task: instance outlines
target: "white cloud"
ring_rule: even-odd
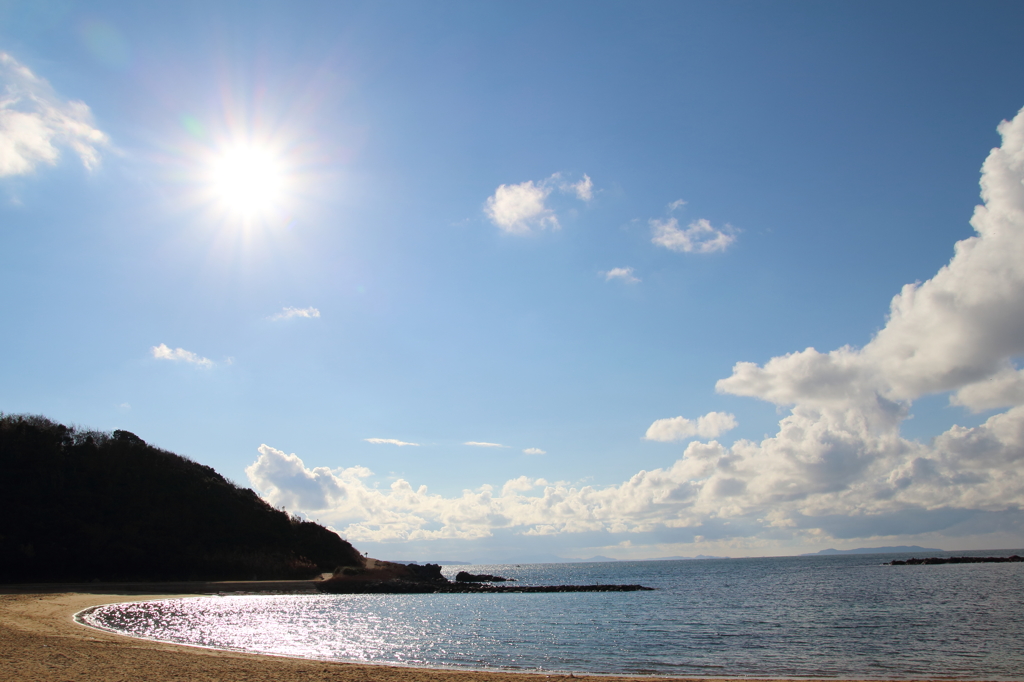
[[[275,321],[297,317],[306,318],[319,318],[321,315],[319,310],[313,307],[302,308],[284,307],[282,311],[272,316],[270,319]]]
[[[627,283],[637,283],[641,281],[638,277],[634,276],[634,269],[631,267],[625,267],[623,268],[613,268],[607,271],[603,271],[598,274],[604,276],[606,281],[610,281],[614,279],[619,279]]]
[[[691,420],[680,416],[676,417],[656,420],[646,432],[645,439],[654,441],[667,442],[683,440],[697,436],[704,438],[715,438],[739,425],[733,414],[712,411],[696,420]]]
[[[704,542],[733,538],[763,543],[785,538],[792,544],[834,538],[888,538],[927,533],[958,537],[966,534],[1001,533],[1019,538],[1024,530],[1024,397],[1016,359],[1024,356],[1024,116],[1024,110],[1013,121],[1001,123],[1002,147],[992,150],[982,169],[982,200],[971,222],[978,234],[957,244],[953,258],[931,280],[907,286],[893,300],[887,324],[863,348],[843,347],[824,354],[812,348],[771,359],[762,366],[741,362],[716,387],[722,392],[763,399],[788,410],[775,434],[759,441],[739,440],[729,448],[716,441],[688,443],[679,459],[667,467],[640,471],[616,485],[600,486],[543,482],[520,475],[498,489],[488,484],[447,498],[399,479],[386,491],[367,486],[368,469],[307,469],[298,458],[266,447],[248,471],[252,483],[274,504],[301,502],[356,542],[483,538],[500,531],[531,537],[583,532],[675,534]],[[900,427],[916,397],[939,392],[951,392],[954,401],[975,409],[1011,404],[976,427],[954,426],[925,443],[902,437]],[[701,422],[679,418],[654,422],[648,436],[662,440],[701,431]],[[731,415],[705,420],[706,433],[729,426]]]
[[[86,169],[91,170],[98,166],[100,159],[99,149],[107,145],[109,141],[107,135],[93,126],[90,108],[81,101],[62,101],[46,80],[40,78],[8,54],[0,52],[0,167],[0,177],[32,173],[40,164],[55,165],[60,157],[59,147],[70,147],[80,158]]]
[[[405,446],[420,446],[420,444],[411,442],[405,442],[400,440],[394,439],[370,438],[366,438],[365,441],[374,444],[388,444],[395,445],[400,447]]]
[[[562,192],[574,194],[581,201],[590,201],[593,197],[593,183],[589,176],[584,174],[583,179],[575,183],[561,181],[561,174],[556,173],[541,182],[528,181],[517,184],[500,185],[492,196],[487,199],[484,210],[489,219],[505,233],[517,235],[525,235],[548,228],[556,230],[561,227],[554,209],[547,205],[547,201],[555,187]]]
[[[194,364],[208,369],[214,365],[213,361],[182,348],[171,349],[165,343],[151,348],[151,353],[154,358],[174,361],[182,361],[190,364]]]
[[[720,392],[756,397],[791,409],[777,436],[761,443],[733,446],[738,464],[765,470],[754,487],[764,499],[772,495],[804,501],[799,513],[868,514],[912,508],[1008,509],[1024,502],[1019,466],[1024,456],[1024,380],[1011,361],[1024,353],[1024,182],[1024,111],[998,127],[1004,144],[990,153],[982,168],[982,205],[977,207],[971,222],[977,234],[956,244],[954,257],[928,281],[906,285],[892,301],[886,325],[861,349],[846,346],[824,354],[812,348],[771,359],[763,367],[752,363],[736,363],[732,376],[717,383]],[[976,409],[1016,406],[973,430],[955,426],[927,446],[902,438],[898,431],[914,400],[924,395],[952,391],[951,402]]]
[[[524,454],[535,455],[541,455],[546,454],[546,451],[534,447],[530,447],[532,448],[527,448],[522,451]]]
[[[498,448],[505,448],[509,446],[507,446],[495,443],[470,441],[464,443],[464,445],[471,446],[479,447]]]
[[[736,239],[733,229],[728,225],[722,230],[713,227],[707,219],[699,219],[691,222],[687,228],[681,229],[676,218],[672,217],[665,220],[652,219],[648,222],[652,228],[652,243],[669,249],[673,251],[689,253],[710,253],[726,250]]]
[[[952,404],[965,406],[977,413],[984,410],[1024,404],[1024,371],[1018,370],[1008,365],[985,380],[971,384],[959,389],[951,398]]]
[[[578,199],[588,202],[593,199],[593,183],[591,179],[588,175],[584,174],[580,181],[563,186],[563,191],[568,191],[574,193]]]
[[[546,206],[545,202],[551,191],[550,187],[529,181],[514,185],[500,185],[493,196],[487,199],[485,211],[494,224],[507,233],[519,235],[529,234],[535,229],[553,228],[557,230],[560,226],[554,211]]]
[[[720,391],[757,397],[782,405],[862,405],[880,397],[889,401],[909,401],[926,394],[956,390],[955,401],[968,406],[992,404],[1021,404],[1013,360],[1024,352],[1024,238],[1024,113],[998,127],[1004,138],[1003,146],[992,150],[984,164],[981,182],[984,205],[976,207],[971,223],[978,234],[955,244],[955,256],[930,279],[922,283],[908,284],[893,298],[887,323],[862,350],[847,346],[824,354],[812,348],[770,360],[763,368],[751,363],[737,363],[732,377],[718,382]]]
[[[998,511],[1019,503],[1024,493],[1024,408],[1016,408],[972,429],[954,427],[935,440],[933,447],[881,438],[850,438],[842,424],[818,425],[799,416],[787,418],[779,435],[757,444],[742,440],[729,449],[715,441],[690,443],[672,466],[639,472],[619,484],[602,487],[549,482],[522,476],[507,481],[498,492],[488,484],[447,498],[400,478],[383,490],[364,481],[373,473],[362,466],[336,470],[306,467],[300,458],[262,445],[259,457],[246,471],[252,484],[272,504],[317,515],[355,543],[486,538],[503,529],[528,537],[582,532],[643,533],[669,528],[711,538],[774,534],[827,536],[836,522],[863,526],[856,537],[906,534],[907,510],[967,509],[982,512]],[[941,530],[951,525],[947,515],[940,513],[915,521],[918,530]],[[814,439],[801,433],[806,430],[835,437],[815,449],[806,448]]]

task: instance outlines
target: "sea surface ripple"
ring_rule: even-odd
[[[885,566],[883,562],[910,555],[844,555],[776,558],[557,564],[446,566],[445,575],[464,569],[507,576],[526,584],[637,583],[657,588],[654,592],[607,593],[221,596],[119,604],[96,608],[81,617],[87,624],[137,637],[223,649],[330,660],[446,668],[673,676],[737,676],[884,679],[900,678],[1024,680],[1024,563],[913,566]]]

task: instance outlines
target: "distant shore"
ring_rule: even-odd
[[[570,679],[570,675],[443,670],[317,661],[213,650],[131,638],[93,629],[74,622],[74,614],[92,606],[129,601],[141,601],[224,592],[303,593],[315,590],[313,581],[262,581],[231,583],[190,583],[0,586],[0,678],[14,682],[62,682],[73,679],[107,682],[141,679],[150,682],[309,682],[313,680],[329,682],[534,682],[539,678]],[[592,682],[651,681],[651,677],[595,676],[572,675],[573,679],[586,679]],[[707,682],[712,678],[661,678],[666,679],[698,679]],[[747,682],[757,682],[752,678],[742,678]]]

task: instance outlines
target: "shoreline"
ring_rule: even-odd
[[[539,677],[610,682],[671,680],[764,682],[786,678],[714,677],[664,677],[465,670],[408,667],[399,665],[329,662],[174,644],[116,634],[76,622],[74,615],[95,606],[132,601],[144,601],[226,593],[304,593],[314,588],[311,581],[263,581],[230,583],[173,583],[149,584],[150,590],[134,589],[148,584],[129,583],[98,585],[44,585],[0,586],[0,677],[13,681],[63,682],[73,679],[109,682],[143,679],[154,682],[202,681],[219,682],[308,682],[315,679],[330,682],[536,682]],[[798,678],[804,682],[811,682],[812,678]],[[829,682],[854,682],[834,679]]]

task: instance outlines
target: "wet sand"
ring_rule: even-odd
[[[45,591],[7,590],[0,597],[0,679],[12,682],[68,682],[72,681],[109,682],[306,682],[315,681],[360,682],[535,682],[546,679],[570,679],[568,675],[437,670],[378,665],[315,662],[308,660],[218,651],[130,638],[93,629],[74,622],[73,614],[92,606],[119,602],[184,597],[184,592],[154,594],[61,592]],[[653,678],[591,677],[575,675],[575,679],[603,682],[642,680],[649,682]]]

